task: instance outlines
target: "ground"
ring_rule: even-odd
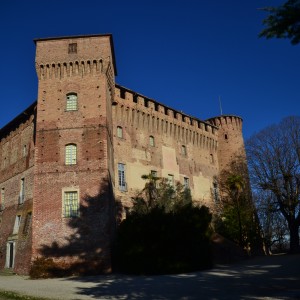
[[[216,265],[213,269],[205,271],[185,274],[154,276],[131,276],[118,274],[86,277],[81,277],[39,280],[31,280],[27,277],[15,276],[0,276],[0,290],[8,290],[38,297],[47,297],[53,299],[75,300],[94,299],[166,299],[180,299],[185,300],[210,299],[300,299],[300,254],[295,255],[278,255],[252,258],[230,265]]]

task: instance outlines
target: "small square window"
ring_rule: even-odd
[[[77,43],[70,43],[68,49],[68,53],[77,53]]]

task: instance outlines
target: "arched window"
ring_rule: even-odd
[[[117,126],[117,137],[122,138],[123,138],[123,128],[121,126]]]
[[[149,136],[149,142],[150,146],[154,147],[155,145],[155,141],[153,136]]]
[[[78,108],[77,94],[75,93],[68,93],[66,96],[66,111],[76,111]]]
[[[68,165],[73,165],[77,164],[77,145],[75,144],[69,144],[65,146],[65,164]]]

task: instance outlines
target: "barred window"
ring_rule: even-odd
[[[66,95],[66,111],[76,111],[78,108],[78,101],[77,97],[78,98],[76,93],[70,93]]]
[[[63,206],[64,210],[63,214],[65,218],[78,217],[79,215],[79,205],[78,192],[76,191],[67,191],[69,192],[64,192],[64,197],[63,202],[64,200],[64,204]]]
[[[68,144],[70,145],[66,145],[65,150],[65,164],[68,165],[73,165],[77,164],[77,145],[75,144]]]
[[[127,189],[127,185],[125,179],[125,164],[119,163],[118,164],[118,179],[119,189],[122,191],[126,191]]]
[[[149,142],[150,146],[154,147],[155,145],[155,141],[153,136],[149,136]]]

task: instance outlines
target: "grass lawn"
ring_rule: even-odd
[[[44,298],[28,296],[23,295],[13,292],[6,291],[0,290],[0,300],[52,300],[48,298]]]

